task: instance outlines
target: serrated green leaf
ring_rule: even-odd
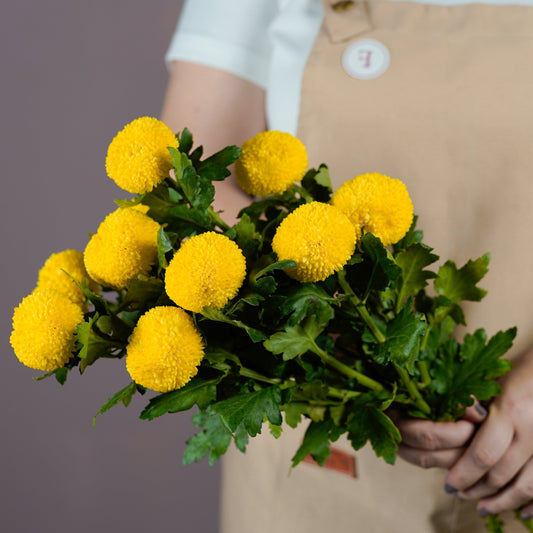
[[[316,284],[306,283],[299,286],[293,289],[287,294],[280,297],[280,302],[279,311],[283,317],[289,316],[288,325],[293,326],[299,323],[309,316],[313,316],[318,324],[325,326],[334,316],[334,311],[332,305],[337,303],[336,299],[332,297]]]
[[[501,392],[501,386],[494,380],[504,375],[512,366],[502,358],[512,345],[513,340],[516,334],[516,328],[512,328],[504,332],[498,332],[487,343],[486,333],[480,329],[473,333],[465,335],[462,345],[451,339],[442,345],[435,360],[431,362],[432,387],[439,393],[438,404],[435,408],[437,414],[441,417],[447,414],[455,415],[458,410],[472,404],[472,395],[481,400],[488,400]]]
[[[490,254],[486,254],[475,260],[470,260],[462,268],[458,269],[453,261],[448,261],[438,270],[438,278],[435,279],[434,286],[437,293],[446,297],[453,303],[457,304],[461,301],[479,301],[486,295],[486,291],[476,286],[488,271],[488,266],[490,258]]]
[[[394,255],[398,254],[400,251],[405,250],[414,244],[421,243],[423,239],[423,232],[419,230],[416,230],[416,225],[419,218],[415,215],[412,223],[409,230],[403,238],[395,244],[393,245]]]
[[[187,410],[196,405],[201,409],[206,409],[216,398],[216,387],[220,379],[204,380],[197,375],[183,387],[177,390],[158,395],[151,399],[149,403],[141,413],[140,418],[144,420],[152,420],[167,413],[174,413]]]
[[[205,428],[186,442],[187,446],[183,458],[183,463],[188,464],[199,461],[204,457],[209,454],[208,461],[210,465],[215,464],[218,459],[225,453],[232,439],[232,434],[218,413],[209,413],[205,411],[200,411],[191,418],[196,427]]]
[[[124,388],[117,392],[110,398],[104,404],[95,415],[93,419],[93,429],[95,425],[96,419],[99,415],[104,413],[119,403],[123,403],[126,408],[129,405],[133,396],[137,390],[136,382],[132,382]]]
[[[275,333],[267,340],[262,344],[266,349],[275,354],[283,354],[283,359],[286,361],[304,354],[309,351],[316,351],[316,345],[314,341],[324,329],[313,320],[309,318],[303,326],[298,325],[286,327],[284,331]]]
[[[285,414],[285,421],[291,428],[296,428],[301,421],[302,415],[306,413],[307,406],[303,403],[293,402],[291,402],[283,406],[283,410]]]
[[[269,426],[270,432],[272,436],[277,439],[281,436],[282,432],[282,426],[280,425],[273,424],[270,422],[269,421]]]
[[[249,441],[249,435],[245,427],[244,423],[240,423],[234,433],[234,441],[237,449],[244,453],[245,453],[247,445]]]
[[[227,424],[231,431],[235,431],[241,422],[243,423],[248,433],[252,437],[260,433],[262,424],[266,416],[271,423],[278,425],[282,424],[282,419],[280,411],[280,405],[282,400],[281,389],[277,386],[273,386],[255,392],[237,395],[213,404],[209,407],[209,411],[219,413]]]
[[[391,361],[401,366],[405,365],[410,366],[418,354],[420,347],[421,341],[425,334],[427,329],[427,323],[423,319],[423,315],[418,313],[414,314],[411,312],[410,305],[406,305],[401,311],[393,320],[387,324],[385,334],[386,339],[384,343],[380,345],[376,358],[379,363],[383,364]]]
[[[62,385],[64,385],[67,379],[68,373],[68,369],[64,367],[60,367],[62,368],[57,369],[53,372],[58,383]]]
[[[221,181],[231,174],[227,167],[235,162],[238,158],[241,152],[240,148],[236,146],[227,146],[218,152],[200,162],[197,168],[197,172],[203,177],[211,181]]]
[[[403,304],[408,298],[416,296],[418,292],[424,289],[427,285],[427,279],[436,278],[437,274],[424,268],[438,260],[438,256],[432,253],[432,249],[423,244],[414,244],[396,256],[396,261],[403,272],[398,280],[398,299],[399,305]]]
[[[348,437],[354,450],[360,450],[369,440],[377,457],[381,457],[389,464],[394,464],[396,459],[396,454],[401,438],[399,431],[390,418],[381,411],[372,406],[356,405],[352,411],[348,423]]]
[[[319,465],[323,466],[326,460],[330,455],[330,443],[336,441],[345,430],[338,427],[334,424],[333,420],[329,419],[319,422],[311,422],[308,427],[301,445],[292,459],[292,467],[294,467],[302,461],[310,454]]]
[[[238,320],[234,320],[228,317],[221,311],[208,307],[204,307],[201,312],[201,315],[207,319],[211,320],[225,323],[230,324],[238,328],[243,329],[254,343],[264,341],[267,337],[267,335],[261,331],[255,329]]]

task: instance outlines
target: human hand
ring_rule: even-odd
[[[476,433],[464,453],[459,453],[459,459],[444,466],[451,469],[446,478],[446,490],[463,499],[475,499],[480,500],[477,507],[481,516],[498,513],[525,505],[521,512],[522,519],[533,519],[533,503],[529,503],[533,498],[533,349],[516,362],[513,368],[502,381],[503,391],[491,404],[488,416]]]
[[[401,458],[415,465],[425,468],[437,467],[446,469],[450,469],[466,451],[466,447],[475,432],[477,425],[483,421],[487,415],[486,409],[477,402],[467,409],[463,418],[456,422],[433,422],[428,420],[416,419],[401,415],[396,412],[389,413],[402,435],[402,442],[399,447],[398,454]]]

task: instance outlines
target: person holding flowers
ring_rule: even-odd
[[[471,516],[473,506],[482,515],[507,511],[522,506],[522,516],[533,517],[533,332],[530,318],[533,312],[532,251],[528,245],[533,213],[530,209],[533,119],[530,89],[533,79],[523,62],[533,50],[533,1],[485,2],[434,0],[406,2],[375,0],[358,2],[305,0],[286,2],[235,0],[231,2],[187,1],[167,56],[173,70],[161,118],[174,130],[189,126],[210,152],[231,143],[240,145],[265,129],[296,134],[306,147],[311,165],[327,160],[337,193],[334,204],[343,205],[342,183],[378,172],[402,180],[410,191],[427,241],[439,255],[460,261],[491,251],[491,270],[484,285],[489,294],[483,306],[469,305],[466,315],[469,330],[482,325],[492,331],[517,324],[519,334],[511,355],[515,367],[502,381],[503,393],[488,406],[477,404],[457,423],[438,423],[400,418],[396,422],[404,437],[399,454],[408,461],[388,468],[366,450],[357,453],[357,480],[332,470],[305,465],[287,477],[288,455],[303,436],[294,430],[275,443],[267,436],[253,440],[245,456],[228,456],[224,463],[222,531],[320,531],[326,528],[335,530],[445,532],[482,531],[483,525]],[[250,200],[243,190],[227,181],[219,183],[216,200],[229,220]],[[396,221],[405,218],[405,203],[398,189],[392,196],[398,203],[397,220],[384,223],[383,242],[394,243]],[[254,188],[255,170],[235,168],[235,177],[249,194],[260,196],[265,192]],[[286,148],[292,163],[271,161],[276,184],[301,156],[295,147]],[[280,255],[291,237],[278,237]],[[358,199],[360,206],[372,202],[372,197]],[[521,525],[510,525],[506,531],[520,531]],[[342,441],[338,443],[341,453],[349,449]],[[356,221],[360,228],[369,223],[363,218]],[[264,150],[262,139],[254,149]],[[331,225],[341,228],[340,219]]]

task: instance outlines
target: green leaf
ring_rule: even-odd
[[[116,199],[114,201],[118,206],[122,208],[126,208],[133,207],[140,204],[142,201],[145,195],[144,194],[136,196],[132,199],[128,200]]]
[[[292,326],[298,324],[307,317],[311,316],[315,317],[317,323],[324,326],[334,317],[334,311],[332,305],[337,303],[337,300],[317,285],[312,283],[306,283],[298,286],[287,294],[280,297],[280,302],[279,311],[283,317],[290,315],[288,321],[288,325]]]
[[[256,230],[255,224],[253,223],[248,215],[244,214],[238,223],[234,226],[235,234],[235,241],[247,259],[254,257],[261,245],[261,235]]]
[[[237,395],[213,404],[209,408],[210,412],[218,413],[222,416],[228,427],[232,431],[236,431],[239,424],[243,423],[246,430],[250,436],[254,436],[261,432],[261,427],[266,415],[266,417],[272,424],[281,425],[282,421],[280,406],[282,400],[281,389],[277,386],[273,386],[255,392]]]
[[[104,404],[95,415],[93,419],[93,428],[94,428],[97,416],[104,413],[110,409],[114,406],[121,402],[122,402],[126,408],[130,403],[133,395],[137,392],[137,386],[134,381],[132,382],[124,388],[119,391],[110,398]]]
[[[249,435],[243,423],[241,423],[237,428],[234,435],[234,441],[237,449],[244,453],[245,453],[247,445],[249,441]]]
[[[486,291],[475,286],[484,276],[488,271],[488,266],[490,259],[490,255],[486,254],[475,260],[469,260],[467,264],[458,270],[453,261],[448,261],[438,270],[438,278],[435,279],[434,286],[437,293],[447,298],[453,303],[458,303],[465,300],[472,301],[479,301],[486,295]]]
[[[505,374],[511,367],[510,362],[502,358],[512,345],[513,340],[516,334],[516,328],[512,328],[504,332],[500,331],[491,338],[488,343],[485,331],[480,329],[471,334],[465,335],[462,346],[452,339],[443,344],[435,360],[431,362],[432,387],[440,394],[437,407],[437,413],[442,416],[448,413],[454,415],[461,406],[465,407],[472,404],[472,395],[481,400],[487,400],[500,393],[502,387],[494,380]]]
[[[64,367],[60,367],[62,368],[57,369],[53,372],[55,376],[58,383],[62,385],[66,382],[68,373],[68,369]]]
[[[187,447],[184,453],[183,463],[188,464],[199,461],[204,457],[209,454],[208,463],[212,465],[225,453],[232,439],[232,434],[224,422],[220,414],[216,413],[210,413],[206,411],[201,411],[192,416],[192,421],[196,426],[204,429],[187,441]]]
[[[316,201],[325,202],[329,202],[332,190],[328,167],[323,164],[317,170],[311,169],[307,172],[301,181],[302,187],[310,193]]]
[[[330,455],[330,443],[336,441],[345,430],[338,427],[334,424],[333,420],[329,419],[321,422],[311,422],[308,427],[301,445],[292,459],[292,467],[294,467],[302,461],[310,454],[319,465],[323,466],[326,460]]]
[[[216,387],[220,379],[204,380],[197,375],[183,387],[177,390],[161,394],[151,399],[149,403],[141,413],[140,418],[144,420],[152,420],[167,413],[174,413],[187,410],[196,405],[202,410],[207,408],[216,398]]]
[[[164,292],[164,285],[163,281],[157,278],[149,278],[147,279],[132,279],[128,285],[127,292],[122,303],[122,308],[130,310],[145,309],[154,305]]]
[[[423,269],[438,260],[438,256],[431,253],[432,249],[423,244],[414,244],[404,251],[399,253],[396,257],[396,261],[402,270],[402,273],[398,281],[398,304],[400,305],[409,298],[415,296],[428,285],[426,280],[437,277],[436,273]]]
[[[201,315],[206,319],[225,323],[230,324],[241,329],[243,329],[254,343],[263,341],[267,338],[266,334],[245,324],[242,321],[234,320],[228,317],[221,311],[208,307],[204,307],[201,312]]]
[[[193,144],[193,137],[190,131],[185,127],[182,132],[176,136],[179,142],[179,151],[185,154],[188,154]]]
[[[157,239],[158,261],[160,267],[165,268],[168,266],[168,262],[166,258],[165,254],[174,249],[171,242],[163,227],[160,227],[157,234]]]
[[[301,421],[302,417],[306,412],[307,408],[307,405],[303,403],[293,402],[291,402],[283,406],[283,410],[285,414],[285,421],[291,428],[296,428]]]
[[[413,314],[410,305],[406,305],[396,317],[392,321],[387,324],[385,334],[386,340],[379,348],[376,359],[381,364],[392,361],[402,366],[407,365],[411,366],[419,352],[421,341],[425,334],[427,329],[427,324],[423,318],[425,316],[419,313]]]
[[[171,224],[176,221],[183,222],[195,226],[202,231],[211,229],[209,216],[207,215],[205,211],[191,208],[185,205],[178,205],[168,210],[168,220]],[[194,234],[196,230],[190,227],[188,234],[190,235]]]
[[[390,418],[381,411],[371,406],[355,405],[348,420],[348,437],[354,450],[360,450],[369,440],[377,457],[381,457],[389,464],[395,464],[396,454],[401,438],[399,431]]]
[[[210,181],[219,181],[224,179],[232,173],[226,168],[235,162],[238,158],[241,152],[240,148],[236,146],[227,146],[218,152],[207,158],[198,165],[197,170],[198,174]]]
[[[362,257],[363,261],[345,266],[348,281],[352,287],[357,292],[364,294],[363,300],[365,300],[367,295],[373,290],[380,291],[385,289],[399,277],[402,273],[401,269],[379,239],[370,233],[365,233],[361,239],[360,246],[363,252]]]
[[[286,327],[285,331],[275,333],[267,340],[262,344],[266,349],[275,354],[283,354],[283,359],[286,361],[304,354],[309,351],[316,352],[316,347],[315,340],[318,336],[323,331],[323,327],[320,326],[313,320],[309,318],[303,326],[298,325]]]
[[[102,337],[93,329],[100,315],[96,314],[87,322],[83,322],[77,325],[76,332],[77,346],[79,350],[78,357],[82,360],[80,364],[80,372],[83,372],[87,366],[92,365],[95,361],[101,357],[109,357],[116,348],[123,348],[125,344],[108,340]]]

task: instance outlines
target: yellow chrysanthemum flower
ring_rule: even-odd
[[[81,305],[85,303],[86,299],[83,293],[73,280],[73,277],[80,285],[84,278],[87,282],[89,289],[95,292],[99,291],[98,285],[92,280],[87,272],[85,267],[82,253],[73,249],[69,249],[51,255],[46,261],[40,270],[38,276],[37,288],[40,289],[46,288],[53,289],[63,294],[68,297],[75,303]]]
[[[300,140],[288,133],[277,131],[266,131],[258,134],[243,144],[241,154],[235,165],[235,175],[239,184],[244,191],[252,195],[261,197],[284,192],[303,177],[307,169],[308,159],[305,147]]]
[[[204,349],[203,340],[192,319],[184,310],[174,307],[153,307],[140,318],[132,334],[127,350],[126,367],[134,382],[158,392],[166,392],[183,387],[189,380],[197,374],[198,367],[203,357]]]
[[[302,282],[314,282],[323,280],[335,272],[341,270],[352,255],[355,249],[356,239],[356,233],[354,227],[348,218],[341,212],[331,205],[318,202],[312,202],[300,206],[286,217],[280,224],[272,241],[272,247],[279,260],[294,260],[298,265],[294,268],[289,268],[285,271],[292,277]]]
[[[106,160],[106,169],[109,177],[121,188],[132,193],[142,193],[149,192],[160,183],[164,178],[169,176],[169,172],[172,167],[172,159],[167,147],[178,148],[179,143],[174,134],[167,125],[155,118],[149,117],[141,117],[126,125],[115,137],[109,145]]]
[[[147,275],[150,269],[157,261],[157,234],[160,226],[157,222],[137,210],[129,208],[120,208],[107,216],[89,242],[85,250],[84,257],[85,265],[90,276],[100,284],[117,289],[124,289],[132,279],[136,279],[140,275]]]
[[[28,367],[44,371],[52,371],[65,365],[70,359],[75,348],[75,334],[76,326],[83,321],[83,313],[80,306],[74,303],[66,296],[51,289],[38,289],[24,299],[14,311],[13,318],[13,328],[10,338],[10,342],[18,359]]]
[[[345,213],[355,226],[357,231],[370,232],[381,240],[385,246],[398,242],[407,232],[412,224],[413,216],[413,205],[405,185],[399,180],[377,173],[368,173],[356,177],[344,183],[334,194],[331,203]]]
[[[170,262],[166,270],[165,279],[166,293],[179,306],[194,312],[200,312],[205,305],[219,309],[225,306],[228,301],[236,295],[244,280],[246,273],[246,266],[245,259],[238,245],[226,236],[213,232],[207,232],[191,238],[183,243]]]

